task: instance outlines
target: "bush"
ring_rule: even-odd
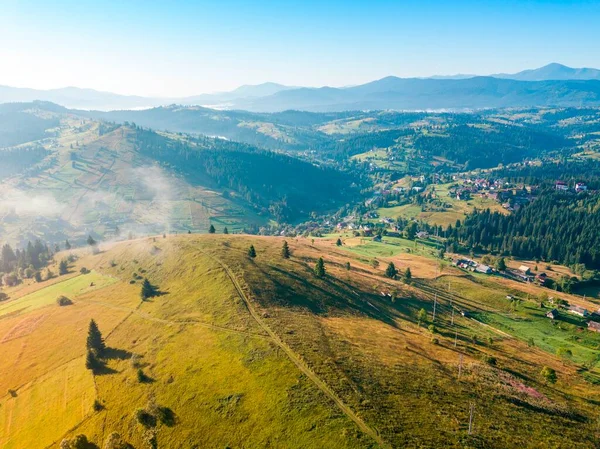
[[[485,356],[484,362],[485,361],[488,365],[492,366],[496,366],[497,363],[497,359],[493,356]]]
[[[80,273],[84,275],[89,273],[91,271],[86,268],[87,267],[83,267],[80,269]]]
[[[558,380],[557,379],[556,371],[552,368],[545,366],[541,369],[541,374],[548,383],[554,383]]]
[[[137,379],[139,383],[145,383],[149,381],[150,380],[148,376],[144,373],[142,369],[141,368],[137,370]]]
[[[100,401],[96,399],[93,404],[93,410],[96,412],[98,412],[104,409],[104,407]]]
[[[70,299],[65,296],[59,296],[56,301],[59,306],[65,306],[72,305],[73,303]]]
[[[138,409],[134,414],[136,421],[141,425],[145,427],[154,427],[156,424],[156,419],[154,416],[144,409]]]
[[[141,356],[138,354],[133,354],[131,358],[131,366],[134,368],[139,368],[141,365]]]
[[[9,299],[9,297],[6,293],[2,292],[0,292],[0,302],[4,301],[8,299]]]

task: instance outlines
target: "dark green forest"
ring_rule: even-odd
[[[358,197],[358,179],[354,175],[331,168],[318,166],[283,154],[262,150],[247,145],[221,139],[201,138],[184,141],[167,139],[151,131],[139,129],[137,139],[141,153],[176,169],[189,177],[208,177],[220,188],[233,190],[257,208],[269,211],[278,222],[293,222],[313,212],[321,213],[335,208],[339,205],[355,201]]]
[[[524,258],[539,259],[549,262],[556,261],[569,266],[581,263],[592,269],[600,269],[600,200],[599,196],[556,193],[549,192],[509,216],[487,210],[476,212],[470,215],[458,226],[448,228],[448,234],[451,243],[472,247],[482,251]]]

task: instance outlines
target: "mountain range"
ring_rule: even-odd
[[[428,78],[402,78],[391,76],[361,85],[339,88],[325,86],[319,88],[288,86],[270,82],[257,85],[244,85],[232,91],[177,98],[167,98],[131,96],[74,87],[48,90],[41,90],[0,86],[0,103],[17,102],[28,102],[36,100],[50,101],[71,108],[98,110],[141,109],[173,104],[188,105],[200,105],[218,109],[238,109],[256,112],[275,112],[293,109],[319,112],[334,111],[388,109],[395,110],[460,110],[507,107],[554,106],[591,106],[600,105],[600,70],[591,68],[572,68],[555,63],[537,69],[527,70],[512,74],[435,76]]]

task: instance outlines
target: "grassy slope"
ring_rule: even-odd
[[[289,359],[251,315],[222,267],[209,256],[217,256],[231,269],[261,320],[355,413],[393,447],[590,447],[594,441],[596,390],[576,373],[576,366],[479,323],[456,315],[452,327],[450,302],[463,309],[500,310],[504,286],[482,284],[479,277],[468,278],[446,268],[444,276],[436,279],[437,268],[427,270],[425,256],[394,253],[389,260],[412,266],[417,277],[411,287],[381,277],[385,263],[376,271],[351,250],[336,247],[331,240],[290,240],[293,256],[288,261],[279,257],[282,239],[239,236],[197,236],[193,235],[123,242],[96,256],[84,255],[77,264],[93,268],[95,273],[64,282],[85,285],[79,278],[101,275],[118,281],[90,291],[70,289],[75,305],[61,308],[39,293],[40,306],[0,316],[0,341],[16,326],[25,329],[19,337],[0,343],[0,369],[11,374],[0,377],[0,393],[15,388],[17,397],[0,396],[0,444],[3,448],[44,447],[57,441],[74,426],[99,444],[114,429],[140,449],[143,429],[132,418],[133,412],[151,400],[174,411],[175,424],[158,426],[159,447],[372,447],[375,443],[336,407]],[[96,318],[112,350],[106,373],[93,377],[82,367],[87,321]],[[432,344],[430,331],[416,324],[416,312],[423,306],[431,316],[433,294],[438,294],[436,334],[440,344]],[[138,283],[129,284],[134,273],[147,276],[167,294],[141,304]],[[544,384],[538,374],[542,364],[556,368],[560,381],[552,387]],[[129,356],[140,353],[144,371],[153,381],[139,384]],[[323,254],[329,276],[317,280],[311,272],[316,259]],[[476,403],[475,435],[466,435],[469,403]],[[245,254],[250,243],[255,245],[259,257],[250,261]],[[497,369],[481,361],[487,354],[498,358]],[[48,296],[58,295],[61,283],[46,286]],[[106,409],[93,413],[90,405],[97,397]],[[13,304],[36,297],[30,290]],[[398,293],[395,304],[380,293]],[[463,354],[462,375],[458,377],[459,354]],[[478,334],[479,344],[471,343],[472,334]],[[344,268],[345,261],[351,261],[351,272]]]
[[[267,219],[259,216],[233,195],[226,199],[222,193],[206,186],[193,184],[139,155],[136,149],[135,132],[129,127],[120,127],[99,136],[99,123],[67,117],[62,118],[63,127],[52,150],[54,163],[39,174],[20,181],[19,188],[31,198],[48,195],[53,196],[63,206],[62,210],[43,213],[4,221],[0,227],[6,241],[16,240],[29,232],[43,234],[42,239],[62,240],[67,237],[85,239],[90,229],[100,235],[113,233],[117,225],[123,233],[143,234],[165,232],[206,232],[212,223],[218,230],[227,227],[231,231],[239,231],[249,224],[263,225]],[[0,184],[0,196],[14,187],[11,183]],[[71,160],[71,154],[76,155],[76,160]]]

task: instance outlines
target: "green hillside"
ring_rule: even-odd
[[[502,299],[508,290],[503,284],[488,284],[482,297],[478,280],[449,269],[444,276],[454,284],[437,277],[434,260],[404,253],[381,258],[382,267],[373,269],[361,253],[336,248],[333,240],[289,240],[291,258],[281,257],[283,239],[274,237],[169,235],[101,246],[101,253],[93,256],[83,249],[65,281],[58,278],[38,284],[26,283],[6,290],[10,298],[0,310],[0,386],[0,447],[11,449],[26,447],[58,448],[61,441],[83,434],[100,448],[113,431],[136,448],[144,448],[148,438],[156,438],[159,447],[297,447],[478,447],[482,448],[531,447],[586,448],[595,444],[597,390],[572,362],[561,360],[547,350],[529,346],[521,337],[482,324],[451,310],[480,310],[490,316],[503,310]],[[94,373],[85,367],[85,343],[90,318],[96,320],[107,344],[103,367]],[[388,260],[403,270],[411,266],[415,275],[410,285],[382,276]],[[140,299],[141,279],[147,277],[161,293],[145,301]],[[556,369],[558,382],[548,384],[540,374],[543,365]],[[325,259],[326,277],[316,277],[312,270],[319,256]],[[63,293],[74,303],[60,308],[54,300]],[[474,430],[468,434],[470,406],[474,405]],[[247,257],[250,244],[256,248],[256,258]],[[93,269],[92,274],[77,274],[82,266]],[[432,316],[434,294],[437,306],[435,322]]]

